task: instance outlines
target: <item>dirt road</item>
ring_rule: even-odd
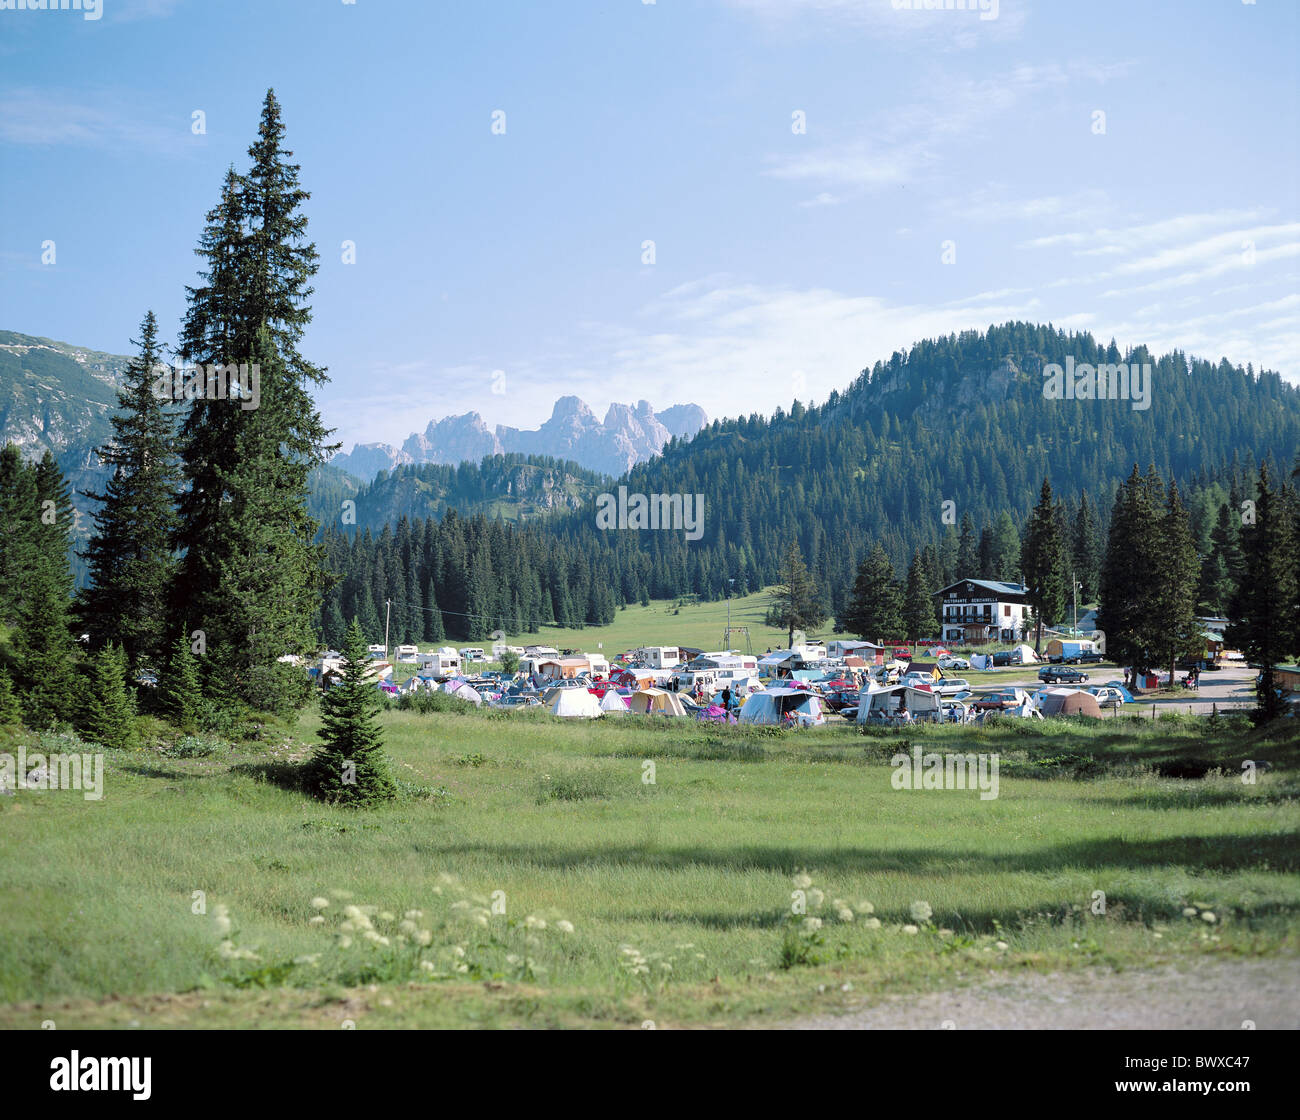
[[[838,1015],[824,1015],[779,1025],[785,1029],[836,1030],[954,1029],[959,1030],[1240,1030],[1252,1023],[1255,1029],[1300,1029],[1300,957],[1285,958],[1197,962],[1151,970],[1088,970],[1075,973],[1031,974],[998,977],[961,990],[910,997],[893,997]]]

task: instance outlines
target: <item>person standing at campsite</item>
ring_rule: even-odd
[[[728,713],[731,709],[731,705],[732,693],[729,685],[722,689],[722,708]]]

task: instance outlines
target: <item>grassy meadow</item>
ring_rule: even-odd
[[[746,651],[744,635],[733,634],[729,643],[723,644],[728,615],[727,600],[713,602],[652,600],[649,605],[631,604],[617,611],[614,622],[607,626],[591,626],[579,629],[544,626],[539,632],[508,634],[506,641],[512,645],[542,644],[613,656],[639,646],[682,645],[709,650],[731,647]],[[748,626],[753,652],[760,654],[769,648],[784,648],[788,632],[767,626],[764,621],[771,602],[771,589],[731,598],[731,626]],[[810,635],[827,640],[854,637],[827,629]],[[478,642],[473,644],[486,646],[491,643]]]
[[[886,992],[913,992],[970,983],[996,970],[1145,965],[1174,960],[1296,952],[1300,916],[1299,761],[1294,733],[1252,729],[1245,720],[1053,721],[910,731],[906,741],[933,750],[1000,754],[1000,796],[983,801],[975,790],[894,790],[889,758],[906,743],[895,734],[863,735],[847,723],[799,733],[634,720],[565,723],[534,713],[390,711],[382,719],[403,799],[367,813],[316,804],[293,789],[294,761],[308,751],[317,723],[309,711],[294,728],[266,726],[260,739],[202,757],[176,758],[165,745],[108,756],[102,801],[68,790],[0,796],[0,1026],[274,1027],[519,1026],[667,1027],[778,1022]],[[1240,779],[1242,759],[1266,763],[1253,786]]]

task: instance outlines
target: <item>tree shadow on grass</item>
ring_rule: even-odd
[[[231,766],[229,774],[249,777],[258,782],[272,785],[285,791],[306,794],[310,792],[308,785],[308,766],[303,762],[273,761],[254,762]]]
[[[560,870],[587,867],[627,867],[681,870],[708,868],[742,872],[775,872],[786,875],[804,866],[825,875],[860,873],[940,874],[983,874],[1005,872],[1049,872],[1070,869],[1132,870],[1165,867],[1218,871],[1263,870],[1284,874],[1300,870],[1300,832],[1186,835],[1133,842],[1117,836],[1000,854],[963,851],[958,847],[873,849],[803,845],[722,847],[690,846],[648,849],[631,845],[562,847],[549,843],[530,845],[451,843],[443,845],[415,844],[415,850],[440,859],[485,858]]]
[[[129,763],[119,765],[118,769],[124,773],[144,777],[175,781],[202,778],[210,778],[214,776],[214,772],[208,773],[177,768],[171,768],[164,765],[148,763]]]
[[[1107,804],[1130,809],[1147,809],[1160,811],[1187,810],[1210,808],[1285,804],[1300,799],[1300,788],[1278,784],[1267,788],[1253,787],[1247,793],[1247,787],[1233,788],[1189,782],[1184,784],[1135,789],[1127,795],[1110,795],[1090,799],[1090,804]]]

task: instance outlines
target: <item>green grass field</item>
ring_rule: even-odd
[[[1000,754],[998,799],[969,790],[894,790],[889,760],[903,741],[843,724],[801,733],[633,721],[574,725],[528,714],[390,712],[383,715],[389,751],[408,792],[400,802],[370,813],[325,807],[286,787],[286,776],[312,740],[316,717],[215,757],[174,759],[152,749],[108,756],[104,799],[87,802],[78,791],[24,792],[0,799],[6,858],[0,865],[0,1027],[155,1026],[535,1026],[660,1027],[783,1021],[881,992],[908,992],[970,983],[997,970],[1140,964],[1294,952],[1300,904],[1299,761],[1293,734],[1253,730],[1242,721],[1074,722],[915,730],[909,738],[927,749]],[[1220,769],[1198,779],[1158,777],[1154,768],[1187,757]],[[1272,764],[1251,786],[1239,777],[1243,758]],[[805,873],[807,915],[791,914],[796,877]]]
[[[608,626],[571,629],[547,626],[538,632],[507,635],[507,643],[514,645],[542,644],[613,655],[641,646],[666,646],[683,645],[709,650],[734,647],[746,652],[746,635],[733,634],[729,643],[723,642],[728,616],[727,601],[677,603],[656,599],[647,606],[632,604],[616,613],[615,621]],[[788,632],[766,626],[764,622],[770,603],[770,590],[732,598],[730,611],[731,625],[749,627],[749,641],[755,653],[786,646]],[[830,629],[833,623],[828,623],[827,628],[808,635],[826,640],[853,637]]]

